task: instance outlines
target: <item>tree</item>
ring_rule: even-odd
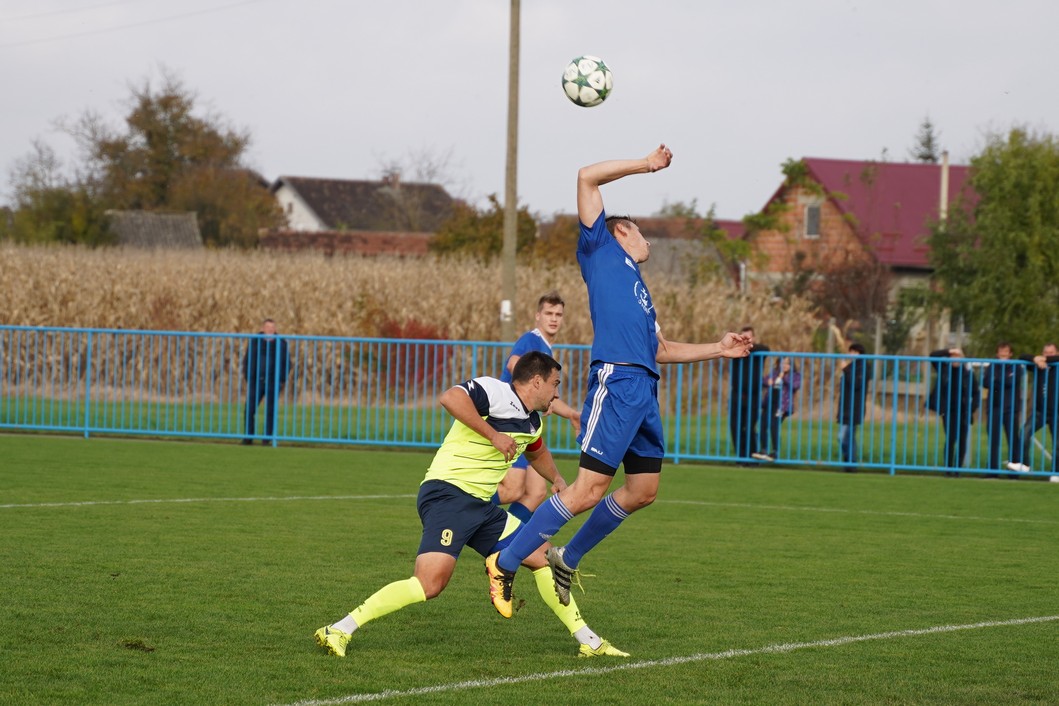
[[[194,210],[199,214],[199,227],[207,243],[219,245],[255,245],[258,229],[285,225],[285,218],[266,186],[249,177],[243,158],[250,141],[249,134],[227,127],[217,115],[201,115],[196,105],[196,95],[164,69],[161,84],[156,89],[148,78],[133,88],[123,128],[113,129],[98,113],[87,111],[74,121],[61,124],[62,129],[73,137],[82,153],[75,177],[47,187],[66,194],[55,194],[54,202],[29,204],[36,230],[35,239],[53,239],[46,224],[68,220],[65,203],[87,198],[94,213],[109,209]],[[39,169],[13,174],[14,193],[42,194]],[[27,203],[24,199],[17,204],[14,221]],[[46,164],[38,159],[38,167]]]
[[[909,151],[909,157],[915,161],[934,164],[939,163],[941,154],[939,142],[939,135],[929,117],[925,116],[916,135],[914,146]]]
[[[1053,136],[1015,127],[1006,136],[991,134],[982,153],[972,159],[970,181],[978,201],[964,200],[950,210],[948,220],[934,224],[929,240],[930,256],[939,290],[938,301],[967,322],[974,348],[980,353],[990,353],[998,340],[1008,340],[1017,348],[1027,351],[1038,351],[1042,343],[1055,339],[1059,324],[1059,141]]]
[[[502,244],[504,209],[495,193],[488,197],[489,209],[480,210],[462,201],[456,202],[452,216],[439,227],[430,245],[432,251],[440,254],[467,255],[483,260],[490,260],[500,255]],[[537,230],[537,222],[524,205],[519,210],[517,216],[517,251],[522,252],[533,244]]]

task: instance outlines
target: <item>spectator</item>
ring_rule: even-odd
[[[940,360],[930,362],[935,371],[935,379],[933,387],[926,403],[927,408],[941,415],[946,438],[945,468],[953,469],[960,468],[963,464],[967,451],[971,425],[981,401],[980,388],[976,375],[960,361],[965,357],[960,348],[936,350],[929,355],[933,358],[953,358],[949,365],[944,366]],[[959,472],[947,471],[945,475],[958,477]]]
[[[987,394],[988,406],[989,468],[1002,470],[1000,456],[1002,431],[1008,442],[1009,456],[1004,466],[1008,471],[1027,472],[1030,468],[1022,463],[1023,451],[1021,419],[1025,378],[1024,364],[1012,360],[1012,349],[1008,342],[1000,342],[996,349],[996,358],[999,362],[988,365],[983,372],[982,384]]]
[[[794,410],[794,395],[801,387],[801,375],[792,365],[791,358],[785,356],[775,363],[771,371],[762,378],[761,399],[760,451],[752,454],[753,458],[766,461],[774,461],[780,449],[780,426],[783,420],[790,416]]]
[[[862,344],[855,342],[849,345],[849,352],[853,357],[840,363],[841,376],[839,386],[838,420],[839,425],[839,441],[844,470],[848,472],[856,472],[856,465],[858,461],[857,436],[858,427],[863,423],[867,390],[870,380],[869,368],[870,363],[860,358],[866,351]]]
[[[242,362],[242,371],[247,387],[245,439],[241,442],[245,445],[251,445],[256,432],[255,417],[257,408],[264,398],[266,404],[265,437],[261,440],[264,445],[273,439],[276,417],[276,401],[287,380],[290,364],[287,342],[277,336],[277,328],[273,319],[265,319],[258,335],[251,338]]]
[[[1059,348],[1053,343],[1049,343],[1044,346],[1041,354],[1030,359],[1035,366],[1033,384],[1035,398],[1024,429],[1025,447],[1023,458],[1024,463],[1032,460],[1031,444],[1035,443],[1034,434],[1046,425],[1052,437],[1050,451],[1051,460],[1047,462],[1054,481],[1059,482],[1057,474],[1057,454],[1059,447],[1056,422],[1059,415]]]
[[[760,382],[763,376],[763,358],[762,354],[770,350],[766,345],[758,343],[753,326],[747,325],[742,328],[740,333],[751,338],[753,345],[753,353],[750,357],[732,359],[731,363],[729,423],[736,456],[741,460],[750,459],[757,450],[756,445],[758,439],[757,428],[761,389]]]

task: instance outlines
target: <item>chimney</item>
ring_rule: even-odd
[[[940,199],[939,210],[939,220],[944,223],[947,219],[947,214],[949,199],[949,158],[948,151],[943,151],[941,157],[942,157],[941,164]]]

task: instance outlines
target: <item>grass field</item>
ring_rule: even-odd
[[[368,624],[355,637],[346,660],[327,656],[312,641],[313,630],[340,617],[379,586],[409,576],[420,532],[413,497],[430,455],[419,453],[7,435],[0,437],[0,703],[165,704],[409,703],[890,704],[1055,704],[1059,699],[1059,485],[1039,482],[668,465],[657,504],[633,517],[584,561],[587,594],[577,596],[584,616],[596,631],[633,655],[630,660],[577,660],[576,644],[541,602],[524,571],[514,587],[528,604],[508,622],[490,608],[478,555],[465,554],[443,596]],[[571,479],[573,461],[562,460],[559,466]]]

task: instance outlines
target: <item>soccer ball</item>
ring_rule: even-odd
[[[603,60],[595,56],[585,55],[573,59],[564,70],[562,78],[562,86],[568,98],[575,104],[582,107],[592,107],[600,104],[609,96],[613,86],[613,80],[611,72]]]

